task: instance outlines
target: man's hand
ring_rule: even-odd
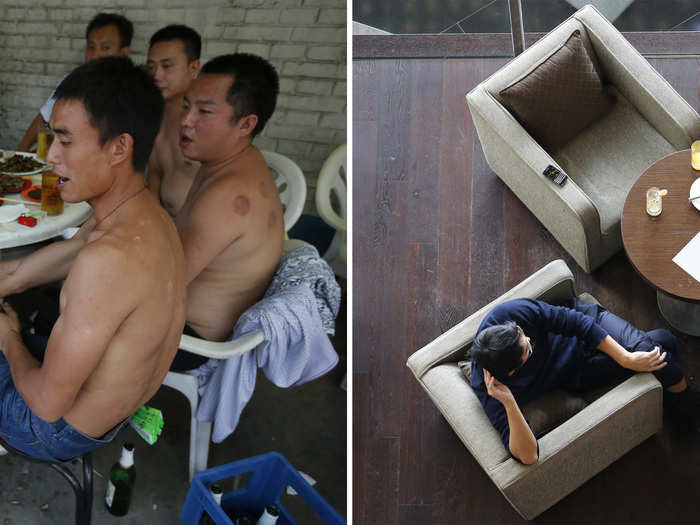
[[[659,370],[663,368],[668,364],[665,360],[667,353],[665,352],[661,353],[660,348],[657,346],[649,352],[630,352],[628,355],[626,368],[638,372],[651,372]]]
[[[0,346],[1,344],[0,350],[6,347],[8,336],[17,336],[20,332],[20,324],[18,315],[10,305],[5,302],[0,307]]]
[[[492,375],[488,370],[484,369],[483,372],[488,394],[501,402],[504,406],[510,402],[514,402],[514,398],[509,388],[494,377]]]

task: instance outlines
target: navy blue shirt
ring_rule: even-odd
[[[546,392],[562,386],[585,358],[598,351],[596,347],[609,334],[595,322],[595,318],[565,306],[554,306],[544,302],[531,299],[515,299],[501,304],[492,310],[481,323],[478,332],[488,327],[510,321],[515,322],[531,340],[533,347],[533,354],[516,373],[500,381],[511,389],[511,393],[520,407]],[[473,361],[471,385],[492,424],[499,432],[505,448],[509,450],[509,428],[506,412],[502,403],[488,394],[484,381],[482,368]]]

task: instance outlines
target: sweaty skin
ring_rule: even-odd
[[[9,362],[14,384],[32,411],[39,417],[50,422],[63,418],[83,433],[93,437],[101,436],[135,411],[155,393],[164,379],[177,348],[184,322],[185,304],[184,258],[176,228],[167,214],[143,186],[143,174],[135,172],[131,164],[131,137],[126,133],[100,147],[97,130],[90,125],[82,101],[57,101],[50,123],[56,136],[47,156],[54,164],[62,197],[68,202],[88,201],[95,213],[73,239],[51,244],[22,259],[3,262],[0,266],[0,293],[15,293],[37,285],[65,278],[60,297],[60,315],[50,335],[43,364],[34,359],[21,342],[16,314],[0,314],[0,345]]]

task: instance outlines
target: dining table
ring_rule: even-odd
[[[41,168],[27,175],[3,173],[0,163],[0,177],[20,177],[26,180],[26,185],[35,184],[21,192],[0,194],[0,258],[4,259],[11,258],[23,250],[19,248],[27,248],[24,252],[31,251],[31,245],[62,235],[69,229],[77,227],[84,223],[92,214],[92,207],[86,202],[69,203],[65,202],[63,212],[57,215],[50,216],[42,212],[40,198],[36,198],[37,192],[33,194],[25,190],[35,188],[40,190],[41,174]],[[15,217],[15,210],[23,210],[25,215],[34,215],[38,222],[33,226],[20,224]],[[9,158],[16,153],[0,150],[1,155],[0,160]],[[19,153],[20,155],[36,159],[36,154]]]
[[[661,314],[672,327],[689,335],[700,336],[700,282],[673,260],[677,255],[700,231],[700,199],[690,202],[691,185],[700,177],[700,172],[691,167],[691,150],[683,150],[671,154],[657,161],[642,173],[629,191],[622,211],[621,228],[624,249],[632,265],[647,283],[656,289],[658,307]],[[661,213],[656,216],[648,215],[646,208],[647,190],[654,187],[666,191],[661,201],[662,207]]]

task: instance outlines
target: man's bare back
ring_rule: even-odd
[[[170,215],[174,217],[182,207],[201,163],[184,158],[179,146],[180,132],[180,118],[181,108],[177,108],[176,112],[166,110],[166,114],[151,155],[148,168],[148,178],[151,190],[161,202]]]
[[[187,279],[193,278],[188,287],[186,323],[206,340],[221,341],[229,337],[238,318],[247,308],[262,298],[280,259],[284,238],[283,211],[275,183],[260,152],[250,144],[230,161],[209,171],[204,166],[197,176],[185,203],[175,220],[186,252]],[[211,254],[214,258],[206,262],[207,254]]]
[[[132,414],[154,394],[163,381],[177,348],[184,320],[184,268],[182,250],[176,229],[160,206],[144,191],[132,199],[131,204],[112,224],[101,224],[89,234],[87,243],[78,256],[62,289],[60,299],[61,314],[52,333],[52,338],[65,330],[89,332],[94,324],[87,315],[90,309],[79,309],[80,317],[73,316],[73,307],[89,299],[82,288],[87,280],[98,291],[103,288],[108,297],[101,307],[111,311],[95,310],[94,315],[122,319],[97,364],[78,393],[72,408],[63,418],[85,434],[95,437],[102,435],[120,421]],[[51,355],[52,347],[49,342],[46,358],[61,359],[61,354]],[[91,350],[82,348],[83,355]]]

